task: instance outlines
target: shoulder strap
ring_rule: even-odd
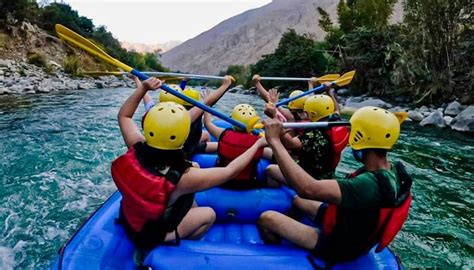
[[[367,171],[365,167],[364,166],[357,169],[357,170],[353,172],[346,175],[346,179],[349,179],[354,178],[359,175],[366,172]]]

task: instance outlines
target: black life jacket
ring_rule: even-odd
[[[191,158],[200,142],[200,141],[202,134],[202,130],[203,126],[202,119],[202,114],[201,116],[191,123],[190,130],[188,137],[183,146],[183,150],[188,158]]]

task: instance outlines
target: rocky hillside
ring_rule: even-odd
[[[215,74],[233,64],[247,65],[257,62],[262,55],[272,53],[277,46],[282,34],[289,28],[293,28],[300,34],[307,33],[317,40],[324,39],[325,33],[318,27],[319,14],[316,9],[319,5],[330,14],[333,21],[337,22],[336,11],[338,1],[330,0],[273,0],[273,2],[260,8],[250,10],[224,21],[213,28],[163,54],[162,61],[165,66],[175,70],[207,74]],[[401,5],[396,5],[393,20],[401,20]]]
[[[180,41],[170,41],[165,43],[151,44],[138,43],[128,42],[121,42],[122,47],[127,50],[132,51],[132,50],[141,53],[150,53],[157,52],[161,54],[162,53],[166,52],[179,45],[183,42]]]

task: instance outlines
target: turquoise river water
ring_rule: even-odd
[[[69,91],[40,95],[16,96],[0,96],[0,269],[47,269],[61,245],[70,237],[83,220],[101,204],[115,189],[110,173],[110,162],[126,150],[117,126],[116,115],[120,106],[132,91],[129,89],[103,89],[87,91]],[[403,160],[409,171],[415,178],[413,190],[414,200],[408,221],[391,246],[407,268],[425,268],[429,267],[474,269],[474,224],[473,220],[474,198],[474,137],[445,130],[425,128],[409,123],[404,125],[400,141],[391,155],[393,160]],[[226,113],[237,102],[248,102],[261,108],[262,102],[254,96],[228,94],[215,106]],[[339,176],[354,169],[358,166],[347,150],[338,169]],[[141,105],[137,120],[144,110]]]

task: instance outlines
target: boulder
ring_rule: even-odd
[[[423,116],[423,117],[427,117],[433,113],[434,112],[427,111],[425,111],[421,113]]]
[[[451,123],[451,127],[453,130],[472,133],[474,132],[474,105],[471,105],[465,109],[455,117]]]
[[[10,68],[12,64],[12,61],[7,59],[0,59],[0,67],[3,67]]]
[[[443,119],[444,119],[447,126],[451,126],[452,120],[453,122],[453,117],[449,116],[444,116]]]
[[[343,96],[348,94],[349,92],[350,91],[346,88],[341,88],[343,89],[338,89],[337,91],[337,95],[339,96]]]
[[[414,121],[419,122],[423,120],[424,118],[424,117],[420,112],[411,110],[412,111],[408,111],[409,117],[411,119]]]
[[[462,106],[459,102],[455,101],[453,101],[447,106],[445,111],[444,114],[448,116],[453,116],[453,117],[458,115],[462,110]]]
[[[433,112],[426,118],[424,119],[420,122],[421,127],[422,126],[431,126],[429,125],[435,126],[440,128],[444,128],[446,126],[445,121],[443,118],[443,114],[441,112],[437,111]]]
[[[348,107],[354,108],[356,109],[361,108],[367,106],[372,106],[382,108],[387,108],[387,103],[379,99],[370,99],[360,102],[356,102],[351,98],[350,98],[346,101],[345,106]]]
[[[95,87],[99,89],[103,89],[104,87],[103,82],[99,81],[96,81],[95,83]]]

